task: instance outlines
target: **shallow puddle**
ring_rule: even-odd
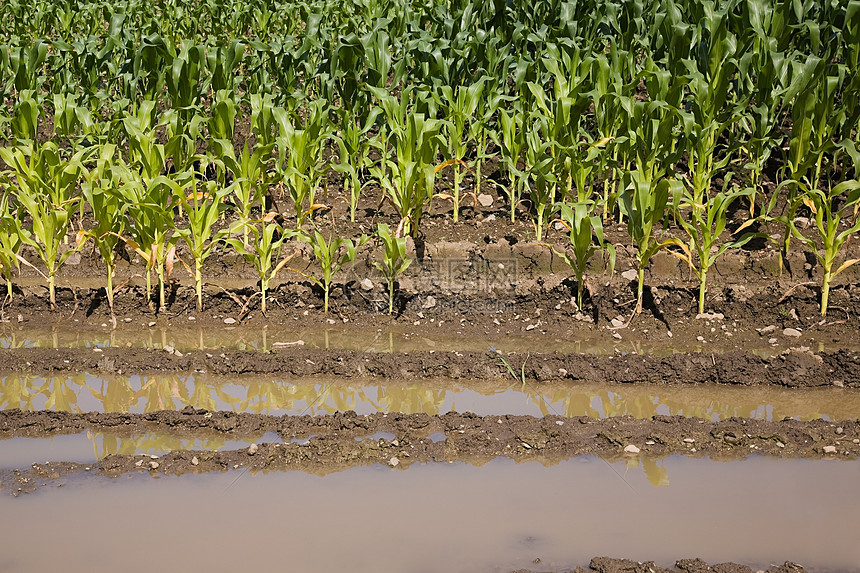
[[[428,381],[412,384],[364,384],[356,381],[280,380],[259,376],[229,378],[201,375],[134,376],[105,378],[80,374],[72,377],[7,376],[0,379],[0,409],[53,410],[76,412],[108,412],[137,413],[193,407],[206,409],[271,414],[329,414],[339,411],[353,410],[360,414],[383,412],[442,414],[452,411],[470,411],[480,415],[518,414],[539,416],[549,414],[600,418],[627,415],[645,419],[655,415],[677,415],[717,420],[735,416],[777,421],[789,417],[806,420],[822,417],[833,421],[860,418],[860,393],[847,389],[833,388],[792,389],[706,385],[676,386],[578,383],[528,384],[515,383],[506,388],[484,381]]]
[[[267,432],[259,436],[245,439],[226,439],[222,437],[213,437],[190,439],[179,438],[165,432],[149,432],[145,434],[133,436],[120,436],[109,433],[96,433],[88,431],[76,434],[60,435],[47,438],[18,437],[0,440],[0,470],[29,468],[32,464],[53,461],[84,463],[92,463],[109,455],[135,455],[144,454],[158,456],[176,450],[200,450],[213,451],[242,449],[255,442],[266,443],[282,443],[280,436],[274,432]]]
[[[94,562],[103,571],[148,571],[166,562],[176,571],[266,571],[276,562],[296,572],[508,572],[521,567],[536,570],[559,570],[587,564],[592,556],[603,555],[653,561],[668,567],[678,558],[698,556],[711,563],[731,560],[760,568],[792,559],[812,570],[857,571],[860,560],[855,523],[860,510],[860,463],[752,458],[738,463],[671,457],[659,463],[672,478],[654,486],[645,472],[593,458],[577,458],[551,467],[497,460],[478,468],[463,463],[420,465],[403,472],[377,466],[357,468],[322,477],[292,471],[258,475],[238,472],[152,479],[147,475],[112,479],[92,477],[69,480],[66,486],[16,498],[0,494],[0,536],[4,548],[0,561],[3,571],[92,571]]]
[[[170,346],[180,351],[229,349],[270,351],[276,343],[301,343],[311,348],[339,349],[370,352],[408,352],[424,350],[451,351],[485,351],[492,346],[506,352],[550,352],[600,354],[615,353],[638,353],[667,354],[674,352],[717,352],[736,348],[738,341],[727,341],[725,345],[714,342],[702,345],[692,337],[677,336],[669,348],[665,340],[650,342],[646,340],[608,341],[608,333],[598,333],[592,338],[570,338],[529,334],[462,336],[452,333],[453,324],[444,323],[438,335],[425,331],[418,333],[406,326],[373,330],[358,328],[347,324],[328,328],[293,328],[271,325],[264,327],[239,326],[207,327],[187,326],[149,327],[148,323],[132,324],[120,322],[118,328],[112,330],[106,322],[103,328],[85,327],[71,328],[67,326],[47,327],[6,325],[0,328],[0,348],[38,347],[51,348],[136,347],[159,349]],[[785,348],[768,345],[766,338],[755,337],[740,343],[743,348],[764,356],[780,352]],[[821,343],[812,349],[817,351],[832,350],[849,347],[844,343],[828,345]]]

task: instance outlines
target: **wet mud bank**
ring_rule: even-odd
[[[363,416],[348,412],[327,416],[272,416],[187,409],[180,411],[164,411],[147,414],[76,414],[60,412],[7,410],[0,412],[0,438],[51,436],[85,431],[126,436],[158,431],[184,438],[228,434],[233,438],[276,432],[284,443],[255,443],[243,449],[222,451],[178,450],[162,455],[110,455],[93,464],[51,463],[3,472],[2,489],[13,493],[28,492],[63,476],[88,471],[112,477],[130,473],[176,474],[226,471],[232,469],[258,471],[299,470],[323,475],[362,465],[381,464],[404,470],[414,463],[463,461],[480,465],[498,457],[550,465],[581,455],[596,455],[606,460],[661,458],[676,454],[720,460],[735,460],[758,454],[773,457],[852,460],[860,456],[860,421],[769,421],[734,418],[717,422],[674,416],[658,416],[645,420],[622,417],[609,419],[515,416],[484,416],[454,413],[437,416],[422,414],[378,414]]]
[[[510,381],[511,372],[496,352],[420,351],[404,353],[386,353],[312,348],[293,346],[274,352],[222,350],[181,352],[174,349],[98,348],[90,350],[29,348],[4,350],[0,355],[0,373],[52,374],[74,372],[127,375],[177,372],[225,375],[253,374],[299,377],[332,376],[363,379],[382,378],[403,381],[434,378]],[[504,358],[520,378],[524,376],[525,382],[576,381],[623,383],[773,385],[796,388],[830,386],[860,388],[860,354],[846,350],[816,353],[804,348],[794,348],[771,357],[762,357],[751,352],[733,351],[722,353],[680,353],[663,356],[634,354],[596,355],[553,353],[506,354]]]
[[[749,566],[730,562],[711,565],[700,559],[679,559],[672,568],[664,568],[651,561],[643,562],[607,557],[596,557],[590,561],[588,568],[577,567],[573,572],[578,573],[724,573],[752,573],[756,571]],[[787,561],[781,565],[774,565],[766,569],[766,573],[801,573],[807,571],[801,565]],[[513,573],[534,573],[531,571],[522,569]]]

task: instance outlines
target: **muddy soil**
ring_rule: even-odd
[[[768,421],[733,418],[718,422],[675,416],[656,416],[647,421],[624,417],[606,419],[516,416],[479,416],[465,412],[433,416],[422,414],[379,414],[360,416],[351,411],[328,416],[273,416],[199,410],[189,407],[181,411],[164,411],[147,414],[77,414],[45,411],[25,412],[14,409],[0,412],[0,437],[43,437],[87,431],[127,436],[160,430],[185,439],[228,435],[234,439],[269,431],[277,433],[285,443],[255,444],[239,450],[215,451],[176,450],[158,458],[147,455],[109,455],[95,464],[47,464],[5,473],[0,484],[13,494],[29,491],[67,475],[90,470],[112,477],[131,472],[179,474],[237,469],[256,471],[297,470],[325,474],[360,465],[383,464],[402,470],[417,462],[464,461],[481,465],[499,456],[551,465],[578,455],[596,455],[607,461],[642,456],[657,458],[678,454],[722,460],[742,459],[754,454],[788,458],[855,459],[860,455],[860,421]],[[392,439],[372,437],[379,432],[391,433]]]
[[[605,557],[597,557],[592,559],[587,569],[579,567],[574,570],[575,573],[586,573],[590,572],[605,573],[754,573],[753,568],[735,563],[722,563],[710,565],[700,559],[684,559],[677,561],[674,567],[670,569],[661,567],[652,562],[639,562],[630,560]],[[768,568],[766,573],[801,573],[805,571],[802,566],[791,562],[786,562],[782,565],[775,565]],[[518,570],[513,573],[532,573],[527,570]]]
[[[860,388],[860,354],[845,350],[815,353],[806,348],[789,349],[775,356],[765,357],[742,351],[719,353],[678,353],[665,356],[633,354],[594,355],[588,354],[535,353],[503,356],[494,352],[425,351],[385,353],[289,346],[282,350],[270,352],[224,350],[181,352],[170,347],[163,349],[117,348],[73,349],[16,348],[4,350],[0,355],[0,373],[54,374],[88,372],[102,374],[206,373],[219,375],[270,374],[282,377],[332,377],[405,381],[432,378],[510,381],[512,374],[501,358],[510,364],[517,380],[526,383],[561,381],[615,382],[620,383],[774,385],[796,388],[830,386]]]

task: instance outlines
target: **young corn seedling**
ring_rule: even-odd
[[[682,184],[676,180],[661,179],[655,182],[649,179],[639,170],[627,173],[622,180],[622,191],[619,198],[619,208],[627,220],[627,230],[636,245],[638,269],[637,300],[634,314],[641,314],[642,308],[644,285],[644,272],[654,254],[672,244],[672,240],[658,241],[654,234],[654,227],[664,218],[671,194],[676,201],[682,190]]]
[[[698,314],[704,314],[708,271],[720,256],[730,249],[740,248],[752,239],[761,235],[757,233],[745,233],[737,239],[720,243],[720,237],[726,228],[729,208],[739,198],[750,198],[754,192],[753,188],[724,190],[712,196],[699,196],[695,187],[692,189],[684,188],[681,202],[673,207],[676,220],[681,228],[686,232],[690,239],[688,246],[679,240],[668,240],[674,245],[680,248],[682,252],[672,251],[674,255],[686,262],[699,279]],[[755,219],[750,219],[734,233],[739,234],[747,226],[753,223]],[[726,177],[726,188],[729,184],[729,177]]]
[[[303,226],[306,216],[321,206],[315,202],[315,194],[322,178],[327,169],[327,165],[323,158],[323,150],[332,132],[331,123],[328,116],[329,104],[324,100],[315,100],[307,111],[306,119],[303,124],[298,117],[293,118],[281,107],[272,111],[280,129],[278,140],[278,161],[281,178],[293,203],[298,227]],[[295,127],[294,122],[301,127]]]
[[[19,205],[31,217],[31,228],[21,236],[21,240],[32,247],[46,268],[47,274],[42,274],[47,280],[51,307],[56,308],[55,284],[57,272],[68,258],[80,247],[80,240],[74,247],[62,250],[70,224],[71,216],[81,199],[73,194],[79,179],[84,170],[83,159],[88,150],[80,150],[67,160],[63,158],[60,151],[53,142],[48,142],[35,149],[31,142],[21,146],[0,148],[0,157],[10,167],[9,176],[14,177],[13,192]]]
[[[329,237],[328,242],[318,230],[314,229],[313,234],[301,232],[297,235],[298,240],[308,243],[313,248],[314,256],[321,268],[322,276],[304,275],[324,291],[324,313],[328,313],[328,304],[331,284],[335,275],[339,272],[342,267],[354,260],[357,248],[364,244],[370,238],[364,235],[355,243],[350,239],[336,238]]]
[[[175,179],[160,175],[150,179],[142,178],[137,170],[138,166],[131,166],[120,160],[113,168],[119,180],[117,195],[130,221],[128,228],[129,237],[123,236],[122,240],[145,260],[146,290],[147,302],[151,301],[152,293],[151,277],[154,270],[157,279],[159,296],[159,308],[166,308],[165,281],[171,272],[177,237],[175,232],[174,215],[175,199],[188,184],[189,173],[179,174]]]
[[[520,163],[526,144],[525,133],[526,113],[521,109],[515,109],[509,114],[505,109],[499,109],[499,129],[491,132],[490,136],[496,145],[500,148],[501,160],[507,174],[509,182],[507,187],[502,187],[509,199],[511,224],[515,222],[516,207],[520,202],[525,181],[527,176],[520,168]]]
[[[224,139],[214,141],[215,157],[217,162],[233,174],[233,182],[229,187],[239,220],[242,225],[243,246],[248,248],[249,232],[251,225],[251,213],[254,207],[258,205],[262,207],[268,187],[269,179],[268,166],[272,156],[273,144],[257,144],[251,152],[250,146],[246,143],[240,155],[236,156],[232,142]],[[227,185],[224,177],[219,182],[222,187]]]
[[[589,261],[597,251],[602,250],[609,254],[610,273],[614,270],[615,258],[615,249],[612,244],[604,241],[601,217],[594,214],[596,205],[592,200],[571,205],[565,204],[560,205],[562,223],[570,230],[570,240],[574,255],[570,256],[565,252],[553,249],[554,253],[563,259],[571,268],[574,272],[577,284],[577,305],[581,310],[583,302],[584,277]]]
[[[13,208],[10,191],[4,181],[4,189],[0,203],[0,271],[6,280],[7,294],[7,301],[12,301],[13,291],[12,272],[20,269],[20,263],[24,262],[27,266],[31,266],[20,254],[24,242],[21,238],[29,232],[23,228],[21,218],[17,209]]]
[[[436,173],[443,165],[436,166],[436,155],[441,142],[440,134],[443,124],[440,120],[430,118],[409,108],[410,93],[402,93],[400,101],[381,90],[370,88],[380,101],[388,123],[388,141],[393,143],[395,160],[387,159],[387,147],[383,146],[383,158],[381,165],[371,168],[371,173],[378,181],[400,216],[400,221],[395,233],[398,237],[416,234],[426,204],[432,199]]]
[[[292,254],[282,258],[283,247],[285,242],[296,235],[293,231],[283,229],[275,220],[276,213],[270,212],[262,219],[243,224],[249,227],[252,237],[248,247],[240,240],[228,236],[224,239],[225,243],[231,246],[244,257],[247,262],[253,265],[258,274],[260,287],[261,301],[261,310],[264,315],[267,311],[267,293],[270,283],[292,258],[298,255],[298,250]]]
[[[462,85],[456,88],[446,85],[440,86],[439,92],[434,94],[437,103],[440,107],[445,120],[444,124],[446,157],[453,165],[453,174],[452,197],[454,204],[453,218],[456,223],[459,217],[460,197],[463,175],[461,171],[461,166],[466,164],[464,160],[468,149],[468,126],[475,121],[474,116],[482,98],[485,79],[481,79],[467,87]]]
[[[116,145],[106,144],[100,148],[95,168],[85,174],[85,180],[82,184],[82,193],[85,203],[91,208],[94,226],[86,232],[85,239],[92,239],[106,267],[106,294],[111,314],[114,308],[114,292],[113,283],[116,261],[116,248],[126,230],[127,218],[123,205],[118,196],[119,176],[114,170]]]
[[[362,188],[361,175],[371,164],[369,153],[372,145],[368,135],[382,109],[373,106],[362,125],[359,118],[342,109],[336,110],[340,119],[338,136],[334,137],[339,149],[339,163],[331,165],[333,169],[344,175],[344,186],[348,201],[350,212],[350,221],[354,223],[357,206]]]
[[[383,275],[386,279],[389,291],[389,315],[393,315],[394,291],[397,277],[408,269],[412,262],[412,259],[406,257],[406,238],[399,238],[394,235],[386,224],[378,224],[377,229],[377,236],[384,246],[384,257],[382,261],[375,261],[373,264]]]
[[[217,222],[221,213],[227,208],[224,198],[230,194],[231,190],[220,186],[215,182],[206,182],[202,184],[202,189],[198,189],[197,179],[193,179],[190,195],[185,195],[183,188],[177,203],[182,206],[188,226],[177,229],[176,233],[185,242],[194,261],[194,278],[198,312],[203,310],[202,289],[202,267],[204,262],[218,245],[229,235],[232,229],[226,227],[213,232],[213,227]],[[205,171],[205,165],[200,166],[201,173]]]
[[[801,182],[796,183],[802,192],[796,201],[807,206],[811,211],[814,217],[816,236],[807,237],[797,227],[794,220],[789,221],[791,232],[816,258],[824,272],[822,279],[820,313],[823,318],[827,313],[831,281],[844,270],[860,262],[860,259],[847,259],[833,271],[833,267],[842,249],[853,234],[860,230],[860,219],[856,220],[840,231],[842,220],[853,215],[860,200],[860,180],[848,180],[837,184],[824,190],[813,188]]]

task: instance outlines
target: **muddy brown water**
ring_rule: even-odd
[[[553,466],[497,460],[478,468],[464,463],[418,465],[406,472],[378,466],[356,468],[322,477],[299,472],[247,473],[241,471],[156,479],[144,476],[109,479],[89,475],[69,482],[65,487],[18,498],[0,495],[0,569],[10,573],[29,571],[150,571],[168,562],[172,571],[269,571],[274,563],[288,562],[291,570],[310,572],[496,572],[517,569],[560,570],[586,564],[595,555],[612,555],[669,566],[683,556],[698,556],[712,563],[730,560],[761,568],[788,560],[804,564],[811,571],[860,571],[860,547],[856,542],[856,517],[860,511],[860,461],[822,462],[757,458],[727,463],[673,456],[661,461],[633,460],[608,464],[594,457],[579,457]]]
[[[201,374],[110,377],[81,374],[74,376],[28,376],[8,375],[0,378],[0,409],[141,413],[163,410],[178,410],[190,405],[201,409],[270,414],[303,414],[320,415],[349,410],[362,414],[385,412],[443,414],[450,411],[471,412],[481,415],[502,414],[580,416],[600,418],[630,415],[640,419],[658,415],[676,415],[709,419],[715,421],[735,416],[776,421],[783,418],[845,420],[860,417],[860,393],[850,389],[831,387],[789,389],[772,386],[740,387],[709,384],[681,386],[581,383],[529,383],[511,382],[507,387],[486,381],[424,380],[419,383],[398,383],[393,379],[382,385],[371,381],[327,379],[280,379],[269,376],[246,376],[227,377]]]
[[[278,343],[300,343],[311,348],[337,349],[376,352],[412,352],[418,350],[457,351],[483,351],[493,347],[508,352],[550,352],[595,354],[632,353],[670,354],[674,352],[720,352],[738,348],[735,342],[722,344],[718,342],[702,343],[692,336],[677,336],[669,346],[665,340],[649,341],[646,336],[631,340],[618,341],[609,339],[607,332],[581,333],[574,337],[517,334],[471,336],[452,334],[449,328],[440,328],[438,333],[426,328],[417,329],[404,325],[374,329],[347,324],[324,327],[286,327],[273,324],[260,327],[239,325],[225,326],[165,325],[151,322],[127,323],[120,321],[115,329],[107,322],[101,327],[85,326],[70,328],[68,324],[55,326],[7,325],[0,326],[0,348],[84,348],[131,347],[161,349],[169,346],[183,352],[221,349],[270,351]],[[762,356],[768,356],[782,351],[787,344],[770,344],[767,337],[760,337],[753,331],[754,336],[744,341],[743,348]],[[817,342],[812,350],[820,352],[849,348],[860,349],[860,345],[841,340],[837,342]]]

